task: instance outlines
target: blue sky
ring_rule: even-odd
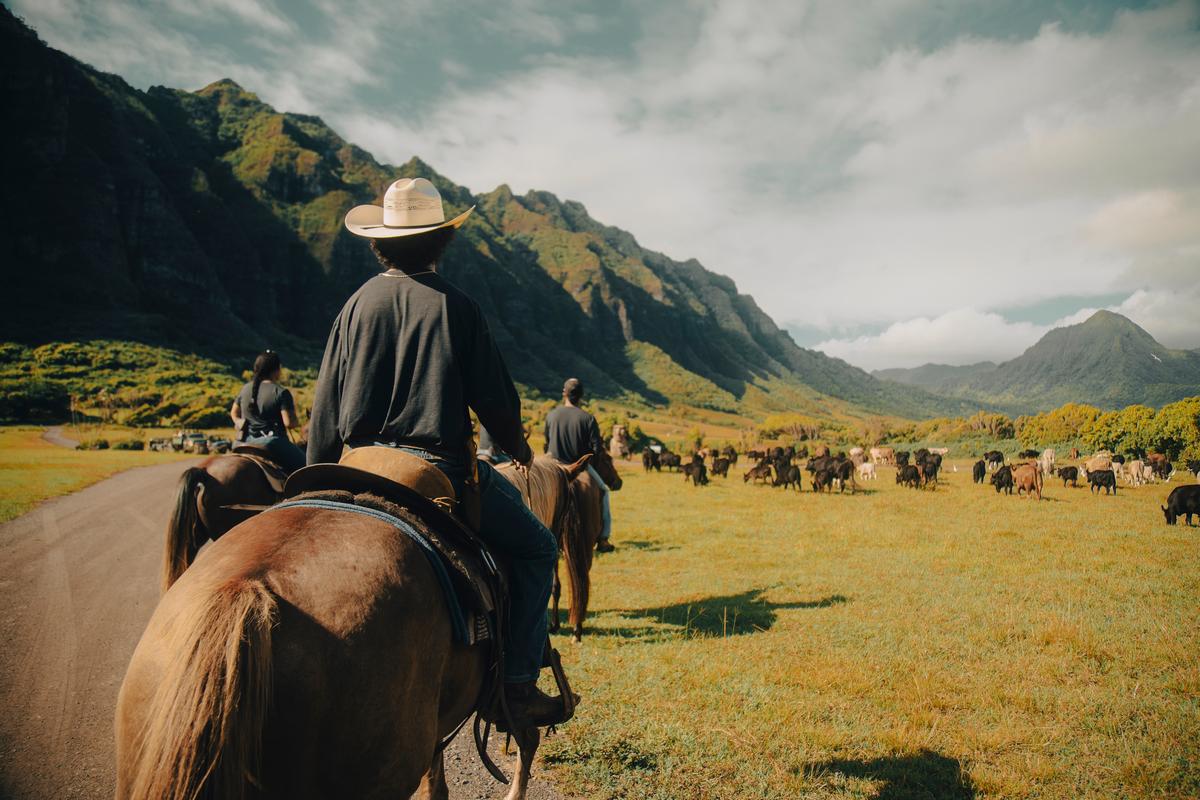
[[[801,342],[868,368],[1011,358],[1055,324],[1080,320],[1099,307],[1119,309],[1170,346],[1200,347],[1200,1],[1149,3],[917,0],[853,3],[836,0],[668,0],[654,3],[199,0],[105,3],[76,0],[22,0],[8,3],[51,44],[143,88],[155,84],[194,89],[229,76],[280,109],[320,115],[345,137],[392,164],[417,154],[474,191],[545,189],[584,203],[597,219],[630,230],[645,245],[730,275]]]

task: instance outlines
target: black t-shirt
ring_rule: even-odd
[[[286,431],[281,412],[285,409],[295,418],[294,402],[290,391],[271,381],[264,381],[260,384],[257,397],[258,414],[254,413],[250,402],[253,385],[252,381],[244,385],[238,396],[238,402],[241,413],[246,421],[246,431],[248,436],[263,436],[272,434],[286,437]]]
[[[370,279],[348,300],[333,325],[322,362],[309,427],[308,463],[337,462],[344,443],[384,441],[425,449],[454,463],[464,463],[470,427],[469,406],[504,451],[516,455],[528,453],[521,424],[519,396],[477,303],[435,273],[407,276],[389,272]]]
[[[596,420],[591,414],[579,408],[571,406],[561,406],[551,411],[547,417],[545,429],[546,450],[554,458],[565,463],[573,463],[586,454],[599,454],[604,448]]]

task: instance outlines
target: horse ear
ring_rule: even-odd
[[[594,454],[588,453],[575,462],[564,467],[570,480],[574,479],[582,472],[586,469],[588,463]]]

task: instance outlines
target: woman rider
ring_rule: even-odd
[[[305,453],[288,439],[287,429],[295,429],[299,425],[291,392],[280,385],[281,363],[278,353],[267,349],[254,360],[252,380],[243,386],[231,408],[231,417],[242,441],[265,448],[284,470],[290,473],[305,465]]]

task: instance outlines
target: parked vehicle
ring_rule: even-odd
[[[204,454],[208,452],[208,436],[203,433],[195,431],[181,433],[177,438],[180,440],[180,444],[176,449],[191,453]]]
[[[210,452],[221,454],[229,452],[233,444],[230,440],[220,437],[210,437],[208,440],[208,448]]]
[[[152,451],[169,451],[173,449],[171,439],[169,438],[152,438],[148,444],[148,449]]]

